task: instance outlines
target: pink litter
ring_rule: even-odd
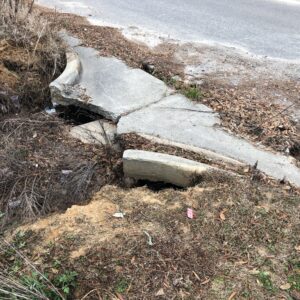
[[[193,209],[189,208],[187,210],[187,217],[190,219],[194,219],[195,216],[194,213]]]

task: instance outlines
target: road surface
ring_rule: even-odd
[[[186,0],[67,0],[38,0],[39,4],[90,17],[97,20],[118,25],[125,27],[134,26],[168,35],[173,38],[185,41],[200,42],[210,42],[242,48],[253,54],[291,60],[300,60],[300,0]]]

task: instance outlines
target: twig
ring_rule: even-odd
[[[97,292],[98,294],[98,289],[94,289],[89,292],[82,298],[80,299],[82,300],[86,299],[88,296],[94,292]]]
[[[281,111],[279,112],[275,115],[270,118],[263,123],[261,124],[263,125],[267,123],[271,120],[275,118],[283,113],[295,105],[295,103],[292,103],[292,104],[285,108]]]

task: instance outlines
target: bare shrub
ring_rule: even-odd
[[[86,195],[86,191],[87,191],[93,177],[94,176],[95,168],[97,164],[93,162],[89,162],[82,164],[78,164],[70,173],[65,175],[63,179],[63,183],[62,184],[65,189],[67,193],[67,194],[72,195],[73,199],[71,199],[75,202],[77,202],[85,200]]]
[[[34,108],[44,106],[50,99],[49,83],[59,75],[65,64],[64,49],[58,38],[55,26],[39,15],[33,8],[33,2],[29,2],[24,0],[0,0],[0,42],[5,40],[6,46],[5,51],[0,52],[0,65],[18,78],[18,82],[17,86],[11,89],[2,91],[2,93],[10,94],[4,99],[0,100],[2,114],[6,111],[10,111],[14,103],[7,103],[7,99],[14,100],[8,96],[17,95],[18,101],[22,106]]]
[[[0,214],[0,223],[7,225],[16,220],[21,221],[28,218],[32,219],[56,211],[62,211],[73,205],[88,201],[93,192],[98,191],[104,184],[117,182],[119,174],[118,169],[112,171],[112,167],[120,166],[120,154],[115,151],[109,151],[102,145],[86,145],[63,134],[65,128],[63,120],[40,113],[27,117],[19,117],[7,119],[0,121]]]

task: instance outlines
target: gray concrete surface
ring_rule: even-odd
[[[118,124],[118,134],[129,133],[138,133],[150,135],[168,140],[209,150],[243,162],[248,164],[253,165],[258,161],[258,169],[275,178],[280,179],[285,178],[297,186],[300,186],[300,169],[292,162],[290,158],[259,148],[244,140],[234,136],[226,132],[221,128],[217,126],[218,122],[218,118],[202,105],[194,105],[181,95],[173,95],[166,98],[159,102],[148,107],[135,112],[121,118]]]
[[[176,142],[165,139],[150,135],[144,134],[138,134],[142,137],[152,142],[153,143],[175,147],[188,151],[199,154],[208,161],[213,162],[211,163],[217,162],[226,165],[230,165],[240,167],[245,167],[248,165],[237,160],[217,153],[206,149],[197,147],[190,145]]]
[[[95,144],[113,146],[117,131],[116,125],[104,120],[98,120],[92,122],[77,126],[70,129],[70,135],[75,138],[78,139],[84,143],[89,144]]]
[[[80,0],[76,1],[70,0],[38,0],[37,3],[89,17],[93,19],[126,27],[135,26],[169,36],[180,40],[197,42],[205,41],[243,48],[255,54],[285,59],[300,59],[300,2],[296,0],[292,1],[250,0],[166,0],[162,1],[144,0]]]
[[[148,180],[156,182],[164,182],[173,184],[182,187],[187,187],[192,185],[197,182],[197,177],[202,176],[215,173],[226,175],[233,175],[231,173],[211,167],[208,165],[171,155],[152,152],[137,150],[126,150],[123,155],[123,165],[124,175],[131,178],[138,179]]]
[[[118,121],[117,134],[130,133],[135,133],[157,137],[177,143],[208,150],[253,166],[258,160],[258,169],[275,178],[280,179],[285,178],[295,185],[300,186],[300,169],[293,163],[292,159],[255,146],[248,142],[224,131],[220,126],[219,115],[204,105],[195,103],[180,95],[170,95],[171,92],[163,82],[146,73],[141,70],[131,69],[118,59],[99,57],[96,50],[76,45],[75,49],[81,61],[82,71],[79,82],[74,86],[67,84],[60,83],[61,90],[52,94],[54,101],[65,105],[73,104],[84,107],[114,121]]]
[[[89,109],[94,112],[98,113],[116,122],[120,116],[155,102],[159,100],[168,94],[169,90],[163,82],[143,71],[139,69],[132,69],[128,67],[121,61],[117,59],[98,56],[98,52],[91,48],[81,47],[79,46],[74,48],[81,61],[82,71],[80,79],[78,83],[74,88],[67,85],[61,85],[61,96],[56,95],[54,101],[63,105],[78,105]]]
[[[64,89],[64,85],[72,86],[76,84],[79,81],[82,68],[80,60],[76,52],[71,48],[69,48],[66,52],[67,65],[63,73],[54,81],[50,83],[50,89],[53,97],[55,97],[55,93],[58,92],[59,94],[62,89]]]

